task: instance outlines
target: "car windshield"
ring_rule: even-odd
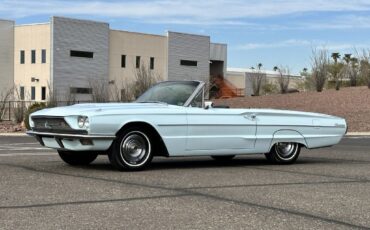
[[[153,102],[155,103],[160,102],[169,104],[174,105],[183,106],[185,103],[193,93],[197,87],[201,83],[191,81],[185,82],[187,81],[181,82],[172,82],[162,82],[155,85],[148,90],[136,100],[136,102],[143,103],[149,103]]]

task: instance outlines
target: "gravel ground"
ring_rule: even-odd
[[[21,132],[25,132],[26,130],[24,126],[25,125],[19,124],[15,124],[14,122],[10,121],[1,121],[0,124],[0,133],[10,133]]]
[[[214,100],[215,104],[226,104],[233,108],[264,108],[285,109],[312,112],[316,112],[334,115],[344,117],[349,125],[349,132],[359,132],[370,131],[370,90],[366,87],[349,87],[347,88],[343,88],[338,91],[334,90],[326,90],[320,93],[314,92],[305,92],[281,95],[283,94],[254,97],[223,99]]]

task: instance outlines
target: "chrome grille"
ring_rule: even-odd
[[[68,131],[73,129],[68,125],[64,119],[65,118],[56,117],[58,118],[42,117],[33,117],[32,119],[34,123],[34,130],[39,131],[52,131],[50,130],[57,131]]]

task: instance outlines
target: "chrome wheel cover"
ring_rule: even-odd
[[[295,157],[296,154],[298,149],[298,144],[296,143],[287,143],[283,142],[281,143],[277,143],[275,146],[275,150],[278,157],[283,160],[290,160]]]
[[[132,131],[125,135],[125,136],[122,140],[120,146],[120,151],[121,159],[128,165],[132,167],[138,167],[142,165],[147,161],[150,156],[151,149],[151,145],[149,139],[144,133],[137,131]]]

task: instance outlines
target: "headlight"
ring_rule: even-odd
[[[88,117],[84,116],[79,116],[78,119],[78,126],[81,128],[89,128],[89,122]]]
[[[29,117],[29,124],[32,129],[34,127],[34,123],[31,117]]]

